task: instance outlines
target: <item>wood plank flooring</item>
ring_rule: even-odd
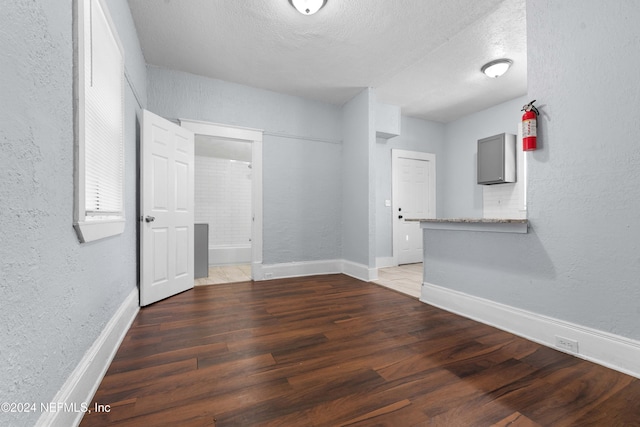
[[[140,310],[91,403],[109,405],[109,412],[87,413],[80,426],[415,426],[640,426],[640,380],[536,344],[504,332],[433,307],[397,292],[342,275],[322,276],[199,287]]]

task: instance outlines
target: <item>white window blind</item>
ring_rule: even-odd
[[[124,97],[124,62],[122,49],[104,1],[100,0],[78,0],[78,63],[78,110],[76,115],[78,122],[76,203],[77,209],[75,226],[81,241],[86,242],[122,232],[123,226],[113,227],[114,222],[124,222],[124,137],[123,133]],[[99,227],[102,222],[105,227]]]
[[[122,124],[123,110],[122,106],[123,90],[122,55],[117,42],[99,2],[92,0],[90,14],[90,40],[85,45],[85,70],[85,209],[87,216],[121,215],[123,208],[122,192],[123,184],[123,145]]]

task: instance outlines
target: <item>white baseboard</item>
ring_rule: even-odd
[[[377,257],[376,260],[376,267],[379,268],[383,268],[394,267],[398,266],[396,257]]]
[[[297,262],[274,264],[263,264],[259,267],[254,265],[254,272],[253,280],[257,281],[283,278],[342,273],[364,281],[371,281],[377,279],[377,268],[370,268],[364,265],[343,260],[324,260],[318,261]]]
[[[256,281],[260,281],[264,280],[264,277],[263,266],[262,262],[255,262],[255,261],[251,263],[251,276],[252,280]]]
[[[370,268],[365,265],[349,261],[343,260],[342,273],[350,276],[367,282],[377,280],[378,276],[377,272],[377,268]]]
[[[289,263],[271,264],[263,264],[261,268],[261,278],[254,278],[254,280],[267,280],[281,278],[309,276],[314,275],[333,274],[342,272],[342,260],[323,260],[321,261],[293,262]]]
[[[51,402],[58,404],[64,403],[76,409],[72,411],[57,411],[43,412],[36,424],[37,427],[50,427],[55,426],[66,427],[79,425],[84,414],[80,409],[84,405],[89,406],[94,395],[129,328],[139,311],[138,292],[137,288],[132,290],[105,327],[100,335],[89,349],[71,374]]]
[[[593,362],[635,377],[640,378],[640,342],[627,338],[520,309],[428,283],[423,283],[420,301],[498,328],[538,343]],[[557,336],[577,342],[577,353],[556,346]]]

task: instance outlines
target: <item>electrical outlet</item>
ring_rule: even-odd
[[[556,340],[556,347],[575,354],[579,353],[578,348],[578,341],[563,337],[559,336],[555,336]]]

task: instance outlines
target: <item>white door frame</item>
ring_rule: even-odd
[[[252,254],[251,271],[253,280],[263,280],[262,264],[263,256],[263,228],[262,165],[262,145],[263,131],[260,130],[186,119],[179,119],[180,125],[185,128],[192,131],[194,134],[238,140],[240,142],[249,142],[252,146],[252,203],[253,219],[251,236],[252,250]]]
[[[420,160],[425,160],[431,162],[433,166],[432,171],[433,176],[430,180],[430,199],[429,203],[430,209],[430,216],[436,218],[436,155],[432,153],[421,152],[397,149],[392,149],[392,233],[393,251],[392,256],[394,265],[398,267],[398,256],[400,245],[398,236],[400,236],[399,223],[396,219],[398,215],[399,193],[399,189],[398,160],[401,158],[406,158]]]

